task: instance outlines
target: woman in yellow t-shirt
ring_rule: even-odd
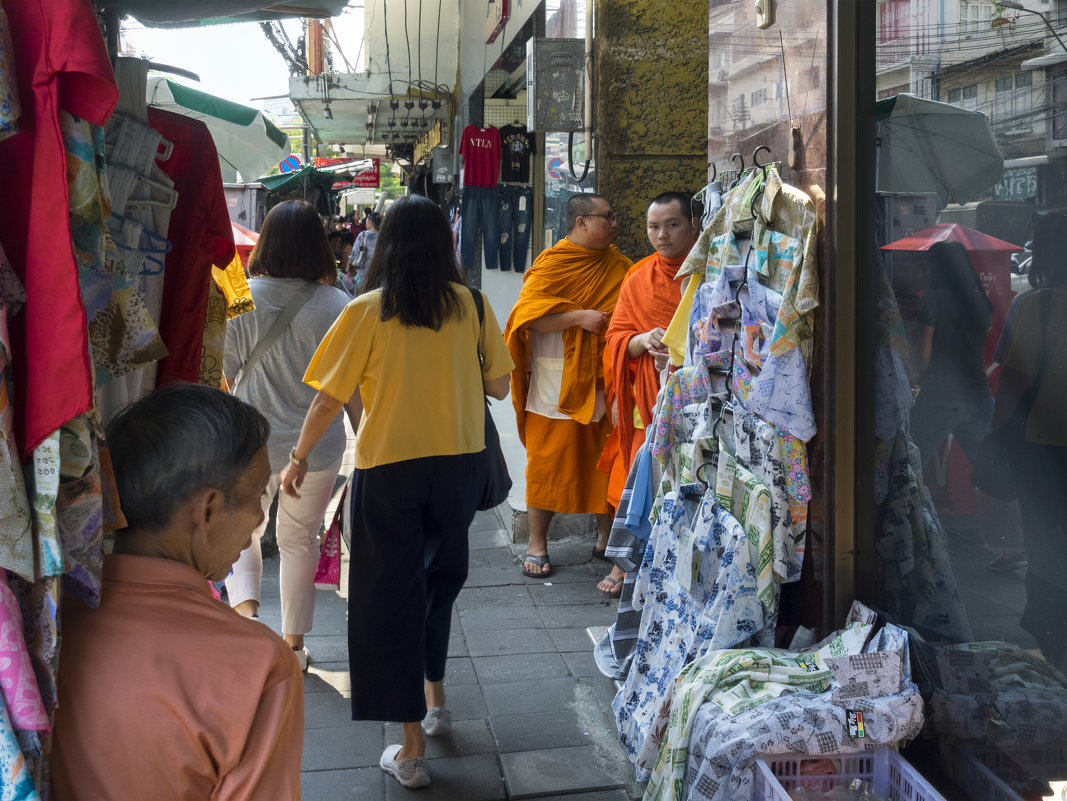
[[[318,391],[281,477],[283,491],[296,496],[306,473],[305,458],[344,404],[358,421],[352,487],[352,565],[349,582],[349,642],[353,719],[403,722],[404,743],[387,747],[379,765],[407,788],[429,784],[424,738],[451,730],[443,684],[453,602],[467,577],[469,530],[485,479],[483,392],[501,400],[506,397],[513,365],[491,306],[484,301],[484,322],[480,325],[471,291],[462,284],[446,216],[432,201],[415,195],[395,202],[384,219],[366,279],[365,292],[348,304],[321,342],[303,378]]]

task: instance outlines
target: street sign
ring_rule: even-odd
[[[352,186],[368,188],[378,188],[380,185],[380,159],[376,158],[371,159],[372,164],[371,166],[354,174],[351,183]]]
[[[278,164],[278,169],[282,174],[296,171],[300,169],[301,165],[299,157],[295,155],[289,155]]]

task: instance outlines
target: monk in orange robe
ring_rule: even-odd
[[[647,235],[656,252],[633,265],[627,273],[606,334],[607,345],[604,354],[606,400],[613,409],[616,427],[603,453],[599,467],[610,474],[606,499],[614,507],[618,505],[628,472],[645,437],[659,388],[659,376],[668,359],[668,349],[662,344],[662,337],[674,314],[682,295],[682,280],[675,276],[701,232],[694,221],[692,197],[688,193],[668,192],[655,197],[647,212]],[[602,594],[617,598],[621,590],[622,571],[615,566],[597,587]]]
[[[523,287],[505,327],[505,338],[516,367],[510,380],[520,439],[527,448],[526,495],[530,534],[529,547],[521,568],[525,576],[545,578],[553,571],[547,553],[547,530],[555,512],[597,514],[599,548],[607,543],[613,512],[606,499],[607,476],[595,468],[613,427],[604,397],[603,355],[606,329],[624,277],[632,263],[612,244],[618,228],[609,202],[597,194],[580,194],[571,198],[566,207],[568,234],[563,240],[541,253],[525,274]]]

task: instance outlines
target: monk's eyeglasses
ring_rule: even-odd
[[[616,221],[616,216],[614,212],[598,213],[593,213],[580,215],[578,216],[585,217],[604,217],[613,222]]]

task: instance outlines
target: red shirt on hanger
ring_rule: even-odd
[[[492,126],[483,128],[469,124],[463,129],[459,154],[464,158],[463,186],[496,187],[500,168],[502,148],[499,130]]]
[[[97,125],[104,125],[118,101],[118,91],[99,26],[88,0],[20,0],[3,4],[11,29],[22,116],[18,120],[19,132],[0,142],[0,172],[4,177],[4,212],[0,217],[0,238],[14,269],[27,288],[26,308],[11,319],[15,426],[19,449],[24,458],[49,434],[93,406],[93,374],[89,351],[86,314],[80,293],[70,225],[66,156],[58,115],[60,108]]]
[[[157,162],[163,171],[174,180],[179,199],[170,219],[168,235],[173,247],[165,257],[163,302],[157,329],[170,354],[159,362],[156,381],[158,387],[175,381],[198,383],[213,265],[224,269],[234,257],[235,247],[223,186],[216,147],[207,126],[201,121],[149,106],[147,124],[175,145],[169,160]]]

